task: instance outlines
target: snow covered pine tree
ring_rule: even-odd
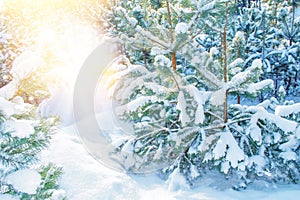
[[[250,29],[245,30],[240,22],[246,17],[237,14],[235,4],[230,1],[216,1],[178,0],[147,1],[138,0],[134,1],[119,1],[111,6],[106,15],[111,35],[120,39],[125,57],[119,58],[106,72],[112,76],[106,81],[106,86],[116,103],[115,112],[121,120],[132,124],[134,132],[115,142],[117,152],[123,155],[124,168],[136,172],[141,172],[166,166],[164,172],[170,172],[169,181],[171,189],[180,181],[187,180],[190,184],[208,170],[218,170],[229,178],[237,177],[241,180],[239,185],[233,187],[237,189],[244,188],[249,183],[260,177],[266,180],[296,182],[299,178],[299,143],[298,112],[288,112],[291,101],[282,105],[274,98],[254,106],[242,105],[240,100],[235,104],[229,105],[228,101],[240,95],[257,97],[263,90],[275,88],[271,79],[260,80],[265,65],[260,53],[257,57],[247,51],[247,42],[257,30],[256,26],[262,24],[252,23]]]
[[[0,75],[0,199],[34,199],[38,200],[43,199],[65,199],[65,192],[59,189],[58,179],[63,170],[51,163],[42,166],[38,161],[38,153],[49,145],[51,135],[54,130],[55,118],[42,119],[37,116],[36,107],[30,104],[24,102],[20,96],[15,96],[17,88],[18,82],[22,76],[16,72],[11,74],[9,72],[15,70],[10,68],[15,55],[14,51],[15,49],[11,46],[13,38],[11,38],[3,23],[0,28],[0,64],[1,68]],[[12,85],[12,80],[14,80]]]
[[[195,47],[191,44],[196,36],[201,33],[195,22],[204,12],[212,8],[215,3],[199,2],[178,2],[161,1],[142,2],[136,1],[124,2],[114,6],[109,14],[112,27],[111,32],[117,34],[124,42],[124,52],[128,57],[121,59],[120,64],[111,69],[115,73],[108,84],[114,90],[113,97],[121,106],[116,108],[117,113],[122,119],[134,122],[135,135],[121,143],[120,147],[123,151],[132,152],[134,155],[126,155],[125,168],[135,171],[151,169],[164,165],[168,165],[188,148],[190,144],[197,136],[200,129],[199,125],[204,121],[203,102],[196,88],[174,71],[185,67],[178,64],[177,60],[182,59],[185,63],[185,57],[191,57],[197,52]],[[182,16],[178,18],[173,15]]]

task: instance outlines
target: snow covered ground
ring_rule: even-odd
[[[136,175],[119,172],[110,169],[94,159],[86,150],[82,144],[80,139],[77,135],[75,126],[73,125],[66,127],[61,127],[53,137],[51,147],[42,153],[42,160],[48,162],[53,162],[63,167],[64,173],[61,178],[61,186],[66,192],[69,200],[81,200],[85,199],[94,200],[146,200],[150,199],[161,200],[233,200],[237,199],[254,200],[295,200],[300,194],[300,185],[289,185],[273,186],[261,188],[257,185],[250,186],[247,190],[239,192],[234,190],[217,187],[220,183],[226,186],[226,180],[213,180],[213,178],[206,178],[200,181],[198,185],[191,188],[182,187],[177,190],[169,190],[166,181],[159,177],[159,175],[154,173],[150,174]]]

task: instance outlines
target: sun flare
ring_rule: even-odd
[[[77,0],[0,0],[1,10],[1,14],[9,20],[10,26],[8,27],[14,35],[19,41],[28,53],[28,50],[43,60],[42,64],[38,68],[41,80],[35,82],[46,84],[50,87],[61,87],[58,85],[67,85],[71,89],[76,79],[77,74],[82,64],[86,58],[99,43],[101,37],[101,33],[95,29],[95,22],[93,18],[87,19],[87,17],[83,19],[79,17],[82,16],[89,16],[89,8],[96,8],[102,5],[104,1],[100,0],[87,0],[85,1]]]

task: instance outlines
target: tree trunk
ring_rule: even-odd
[[[169,0],[167,0],[166,3],[168,15],[169,28],[170,38],[171,45],[173,46],[174,38],[173,31],[173,27],[172,23],[171,14],[169,2]],[[173,51],[171,53],[172,68],[175,72],[177,68],[176,59],[176,53],[177,52]]]
[[[276,67],[275,72],[275,94],[274,94],[277,99],[278,82],[279,75],[278,70]]]
[[[224,51],[223,60],[223,66],[224,64],[223,70],[224,82],[226,83],[228,82],[227,71],[227,34],[226,29],[227,31],[228,17],[228,4],[227,1],[225,5],[226,7],[226,19],[225,24],[223,30],[223,53]],[[224,123],[227,123],[228,119],[228,88],[225,93],[224,109],[223,111],[224,119]]]
[[[292,18],[291,27],[292,25],[290,33],[293,33],[290,35],[290,39],[289,44],[291,47],[293,43],[293,34],[294,30],[295,18],[295,9],[296,3],[295,5],[295,0],[293,0],[292,3]]]
[[[228,122],[228,90],[226,90],[225,94],[224,109],[224,120],[223,118],[225,124],[226,123]]]
[[[172,68],[175,72],[177,68],[176,63],[176,53],[174,52],[171,53],[172,63]]]
[[[141,52],[143,52],[143,55],[144,67],[147,68],[147,53],[145,49]]]
[[[285,89],[286,89],[286,95],[290,94],[289,93],[290,88],[292,83],[292,77],[290,77],[292,76],[288,77],[287,85]]]

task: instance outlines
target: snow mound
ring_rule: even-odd
[[[0,110],[4,115],[9,116],[13,115],[13,114],[17,113],[16,106],[15,104],[9,101],[8,101],[1,97],[1,93],[0,96]]]
[[[34,129],[32,125],[33,122],[28,120],[8,120],[3,123],[3,127],[5,127],[5,130],[9,132],[10,132],[12,137],[16,137],[23,138],[28,137],[32,134],[33,134],[35,130]]]
[[[188,31],[188,24],[181,22],[177,24],[175,28],[175,32],[178,34],[185,33]]]
[[[10,174],[6,177],[7,181],[7,183],[12,184],[18,191],[27,193],[28,194],[35,194],[37,189],[41,182],[41,177],[39,173],[34,170],[28,169],[21,169],[23,170],[19,170]]]

